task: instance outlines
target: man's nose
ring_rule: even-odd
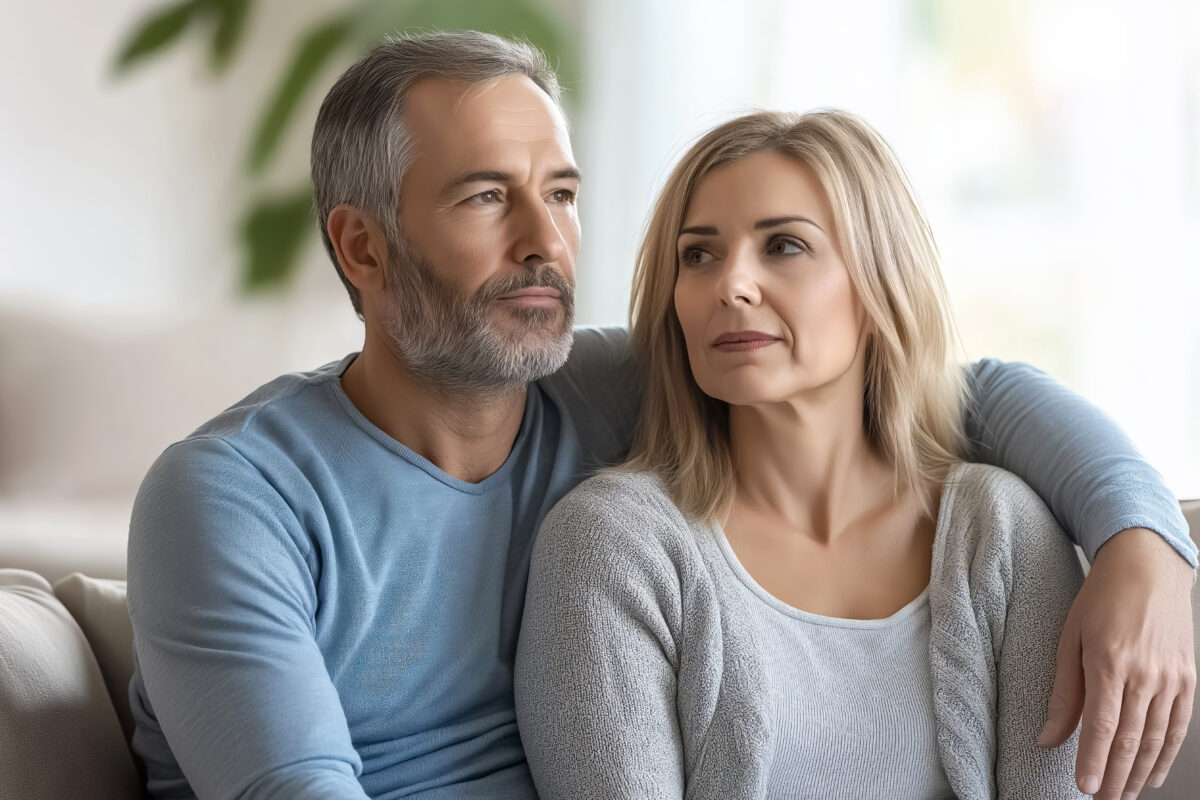
[[[514,211],[517,217],[517,238],[513,255],[516,261],[529,264],[556,263],[561,269],[565,268],[564,261],[567,255],[567,244],[548,206],[537,197],[518,204]]]
[[[727,306],[746,305],[757,305],[761,298],[757,277],[760,265],[752,252],[744,248],[735,248],[728,253],[725,263],[721,265],[716,288],[717,298],[720,303]]]

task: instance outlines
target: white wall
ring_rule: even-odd
[[[573,0],[563,6],[580,32],[585,78],[573,120],[578,158],[585,173],[579,307],[581,323],[623,321],[634,252],[649,205],[672,163],[696,135],[727,116],[755,105],[796,109],[835,104],[865,115],[892,141],[922,194],[939,237],[969,356],[991,355],[1032,361],[1083,392],[1119,419],[1179,493],[1200,497],[1200,262],[1193,248],[1200,229],[1200,54],[1200,9],[1186,0],[1148,0],[1132,16],[1114,1],[958,4],[945,0],[870,0],[841,4],[752,0],[734,5],[714,0]],[[313,20],[350,0],[260,0],[242,52],[225,80],[209,81],[204,48],[195,39],[116,82],[109,68],[123,37],[156,0],[110,0],[104,3],[7,4],[0,54],[0,319],[0,366],[0,494],[108,498],[126,505],[138,478],[160,448],[248,390],[282,371],[312,367],[358,347],[361,329],[315,237],[294,287],[268,299],[242,300],[235,291],[239,253],[231,232],[250,195],[240,169],[253,122],[297,35]],[[306,168],[308,136],[318,103],[345,61],[333,66],[303,108],[268,183],[283,189]],[[931,13],[941,28],[935,44],[926,28]],[[993,8],[983,20],[958,8]]]

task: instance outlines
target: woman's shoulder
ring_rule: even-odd
[[[558,541],[567,541],[576,546],[585,544],[602,547],[640,546],[650,541],[658,546],[679,544],[690,536],[691,527],[671,499],[661,478],[651,472],[628,472],[605,470],[585,480],[565,495],[553,508],[543,522],[539,539],[550,537]]]
[[[1001,530],[1026,529],[1032,524],[1057,524],[1045,503],[1036,492],[1017,475],[995,466],[973,463],[961,463],[952,469],[944,482],[939,516],[948,516],[953,519],[984,521]]]
[[[1017,475],[990,465],[963,463],[952,469],[944,484],[938,522],[937,551],[945,555],[956,550],[973,561],[985,557],[1009,564],[1015,554],[1023,561],[1033,558],[1073,559],[1070,541],[1042,498]]]

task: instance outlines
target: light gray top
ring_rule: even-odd
[[[722,559],[712,565],[715,570],[730,570],[741,586],[741,614],[761,631],[761,639],[773,643],[764,654],[769,685],[773,687],[777,741],[766,787],[767,798],[821,798],[825,800],[858,800],[865,797],[901,797],[913,800],[945,800],[953,795],[938,756],[929,650],[931,617],[927,590],[887,618],[866,620],[830,617],[796,609],[768,593],[744,569],[719,526],[706,531],[716,540]]]
[[[805,690],[799,675],[772,668],[772,657],[781,647],[779,631],[763,625],[746,588],[709,529],[687,523],[654,476],[603,474],[582,483],[550,511],[535,545],[517,660],[516,701],[522,739],[535,783],[544,798],[756,798],[771,797],[780,765],[823,747],[826,791],[837,791],[847,765],[870,771],[831,736],[820,742],[796,742],[787,720],[807,712],[790,706],[789,689]],[[957,798],[1079,798],[1072,778],[1077,739],[1049,752],[1036,747],[1051,689],[1058,635],[1082,578],[1074,552],[1041,500],[1017,477],[992,467],[964,463],[951,472],[942,493],[928,593],[930,620],[928,651],[937,757]],[[894,699],[894,683],[877,674],[864,692],[875,690],[881,703]],[[885,796],[905,796],[892,782]]]

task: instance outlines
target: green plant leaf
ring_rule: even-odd
[[[242,274],[242,286],[245,291],[252,292],[276,288],[285,283],[294,273],[301,245],[313,228],[312,215],[312,188],[306,184],[303,189],[287,194],[261,199],[247,212],[242,224],[242,236],[244,248],[244,264]]]
[[[153,12],[144,18],[118,56],[115,66],[117,72],[125,71],[138,62],[143,60],[166,47],[178,38],[186,28],[194,15],[201,7],[201,3],[196,0],[185,0]]]
[[[249,155],[248,166],[251,173],[259,173],[267,164],[277,148],[283,132],[300,99],[319,71],[346,40],[352,28],[352,17],[342,16],[312,29],[301,42],[273,97],[257,127]]]
[[[210,55],[210,63],[215,72],[221,72],[227,68],[244,32],[251,0],[209,0],[212,9],[217,17],[212,36]]]

